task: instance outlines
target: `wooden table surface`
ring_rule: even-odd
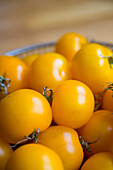
[[[0,0],[0,53],[1,53],[17,48],[28,45],[45,42],[51,41],[55,41],[62,35],[67,32],[76,32],[81,34],[85,36],[89,39],[93,39],[113,43],[113,0]]]

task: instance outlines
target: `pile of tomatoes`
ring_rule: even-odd
[[[86,38],[76,33],[67,33],[58,40],[55,47],[55,51],[42,54],[33,54],[22,59],[20,59],[14,56],[0,56],[0,170],[80,170],[113,170],[113,53],[111,49],[96,43],[91,43],[86,40]]]

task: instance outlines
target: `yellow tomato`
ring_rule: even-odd
[[[113,170],[113,154],[109,152],[101,152],[103,153],[99,153],[95,154],[86,161],[83,165],[81,169],[82,170]]]
[[[45,87],[47,86],[53,90],[55,90],[55,89],[62,81],[70,78],[70,73],[68,61],[61,55],[56,53],[45,53],[36,59],[32,65],[30,79],[31,88],[41,93],[43,92],[43,87]]]
[[[67,126],[75,129],[80,127],[87,123],[91,117],[93,113],[94,107],[94,98],[92,93],[90,89],[83,83],[79,81],[73,80],[67,80],[63,82],[56,88],[56,89],[53,94],[52,110],[53,112],[53,119],[56,124]]]
[[[107,89],[103,95],[102,100],[102,108],[113,112],[113,91],[109,89],[108,90]]]
[[[75,56],[72,62],[72,75],[74,79],[82,81],[84,83],[89,86],[94,93],[101,93],[103,90],[103,84],[105,87],[107,82],[112,82],[113,80],[113,70],[112,65],[108,62],[110,58],[108,57],[112,55],[112,54],[111,50],[106,47],[100,45],[95,43],[90,43],[86,45],[75,55]]]
[[[19,89],[26,88],[30,87],[29,86],[29,67],[20,59],[16,57],[2,56],[0,56],[0,76],[4,76],[5,74],[5,78],[6,78],[10,79],[11,83],[9,88],[8,86],[8,92],[10,93]]]
[[[32,54],[23,58],[23,61],[30,66],[40,55],[41,54]]]
[[[112,112],[104,110],[100,110],[95,112],[94,113],[92,117],[88,123],[84,126],[79,129],[78,130],[79,135],[82,136],[85,141],[89,143],[96,141],[98,138],[98,141],[89,145],[92,154],[99,152],[112,152],[113,154],[113,116]]]
[[[5,170],[64,170],[63,165],[59,157],[55,152],[48,148],[44,146],[37,144],[28,144],[21,147],[15,151],[14,151],[7,164]]]
[[[5,168],[6,164],[12,153],[12,149],[9,148],[9,144],[5,142],[1,139],[0,140],[0,170],[5,170]]]
[[[78,169],[81,165],[83,158],[83,152],[82,147],[79,141],[78,135],[76,131],[70,128],[65,127],[61,126],[52,126],[43,132],[39,134],[38,141],[39,143],[48,147],[55,151],[58,154],[62,161],[64,165],[64,169],[67,170],[74,170]]]
[[[27,89],[21,89],[10,94],[6,97],[0,102],[0,127],[1,133],[5,140],[10,143],[15,143],[25,138],[25,136],[29,136],[35,129],[37,131],[38,128],[42,131],[49,127],[51,123],[52,119],[52,115],[51,108],[48,102],[45,98],[44,96],[43,96],[39,93],[33,90]]]
[[[73,61],[72,60],[74,56],[87,42],[86,38],[81,35],[78,34],[73,32],[69,32],[71,33],[67,33],[60,38],[56,45],[56,52],[60,53],[61,54],[66,57],[69,61]]]

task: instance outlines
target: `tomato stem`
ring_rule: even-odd
[[[100,109],[102,105],[102,96],[98,97],[100,98],[98,100],[95,94],[94,96],[95,102],[95,106],[94,111],[96,111]]]
[[[79,139],[83,149],[83,151],[88,150],[86,151],[91,152],[91,150],[88,144],[82,137],[83,136],[79,136]]]
[[[22,140],[17,142],[16,144],[9,146],[9,148],[14,148],[18,145],[22,144],[28,141],[28,139],[24,139]]]
[[[89,142],[88,145],[96,143],[100,140],[101,136],[101,135],[97,138],[98,139],[92,142]]]
[[[86,151],[91,152],[90,146],[88,145],[93,144],[97,142],[98,142],[101,137],[100,135],[99,138],[96,138],[98,139],[92,142],[89,142],[89,143],[85,141],[82,137],[83,136],[79,136],[79,139],[83,149],[83,151],[88,150]]]
[[[31,142],[35,141],[33,142],[38,143],[38,139],[39,133],[40,131],[38,127],[38,131],[34,130],[34,132],[32,132],[29,136],[25,136],[25,139],[22,140],[17,142],[17,143],[9,147],[10,148],[14,148],[19,145],[21,144],[25,144],[27,142]]]
[[[47,85],[46,87],[42,88],[44,89],[43,92],[43,96],[47,99],[51,106],[52,106],[52,102],[53,98],[52,95],[53,97],[53,93],[52,89],[49,89]],[[50,95],[47,93],[50,92]]]
[[[111,90],[113,93],[113,83],[111,82],[109,82],[105,84],[109,84],[107,86],[107,88],[103,86],[104,90],[101,94],[99,98],[99,100],[97,100],[96,95],[94,95],[95,101],[95,107],[94,111],[95,111],[100,109],[102,105],[102,99],[104,94],[107,90]],[[113,94],[112,92],[112,96],[113,98]]]

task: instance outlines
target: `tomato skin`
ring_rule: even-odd
[[[106,88],[106,83],[108,82],[112,82],[113,80],[113,70],[112,65],[110,68],[110,65],[108,61],[108,58],[102,58],[101,54],[102,55],[106,57],[107,56],[111,56],[112,54],[111,50],[106,47],[100,45],[95,43],[89,43],[83,47],[75,56],[72,62],[72,75],[74,79],[81,81],[87,85],[92,91],[94,93],[102,93],[104,89],[103,88],[104,85]]]
[[[11,81],[10,87],[8,87],[8,92],[11,93],[19,89],[26,88],[30,87],[29,86],[29,76],[30,68],[20,59],[16,57],[4,56],[0,56],[0,76],[3,76],[5,73],[5,78],[9,78]]]
[[[71,62],[74,56],[87,42],[86,38],[81,35],[78,34],[73,32],[69,32],[71,33],[67,33],[61,37],[58,41],[56,45],[56,52],[60,53],[61,54],[67,58],[69,62],[70,61]]]
[[[61,159],[63,163],[64,167],[65,170],[69,170],[78,169],[80,166],[82,162],[83,158],[83,150],[81,145],[79,141],[78,135],[76,131],[70,128],[65,127],[61,126],[51,126],[43,132],[39,134],[38,141],[39,143],[48,147],[55,151],[59,156]]]
[[[10,143],[15,143],[21,140],[32,133],[33,131],[38,129],[39,127],[40,131],[42,131],[49,127],[51,123],[52,119],[52,113],[51,108],[46,98],[39,93],[33,90],[27,89],[22,89],[12,93],[3,99],[0,103],[0,127],[1,133],[5,140]]]
[[[102,101],[102,107],[104,110],[108,110],[113,112],[113,91],[112,90],[108,90],[103,94]]]
[[[69,127],[76,129],[79,128],[88,122],[91,117],[93,113],[94,107],[94,97],[91,91],[84,83],[74,80],[67,80],[63,82],[56,88],[56,89],[53,94],[52,110],[53,114],[53,119],[55,123],[61,125]]]
[[[9,144],[4,141],[0,138],[0,170],[5,170],[5,168],[6,164],[12,153],[13,152],[11,148],[9,148]]]
[[[6,169],[4,170],[33,170],[52,170],[64,170],[63,165],[60,159],[56,153],[50,149],[46,147],[39,144],[28,144],[21,147],[15,151],[14,152],[10,158],[6,166]]]
[[[95,154],[86,161],[83,165],[81,169],[82,170],[113,170],[113,154],[109,152],[103,152]]]
[[[88,123],[84,126],[79,129],[78,130],[78,134],[83,137],[84,140],[89,143],[89,142],[93,142],[97,140],[100,136],[100,139],[95,143],[89,145],[91,150],[91,152],[92,154],[100,152],[112,152],[113,154],[113,116],[112,112],[104,110],[100,110],[95,112],[94,113],[92,117]]]
[[[30,77],[30,82],[31,88],[41,93],[43,92],[43,87],[49,86],[47,87],[50,88],[54,91],[55,89],[62,81],[70,78],[70,74],[69,65],[68,61],[61,55],[56,53],[45,53],[36,59],[32,65]]]
[[[32,54],[23,58],[23,61],[30,66],[31,66],[34,61],[41,55],[39,54]]]

